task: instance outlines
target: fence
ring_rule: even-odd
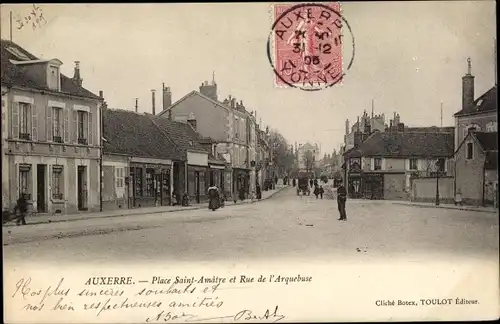
[[[413,178],[411,181],[411,195],[410,197],[411,201],[420,202],[434,202],[436,198],[436,183],[438,180],[439,188],[439,197],[441,203],[454,203],[454,178],[447,176],[445,177],[440,177],[437,181],[436,177],[431,177]]]

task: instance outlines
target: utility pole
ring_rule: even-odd
[[[436,192],[435,205],[438,206],[440,205],[439,185],[439,159],[437,159],[436,164]]]
[[[441,101],[440,114],[440,124],[442,128],[443,126],[443,104]]]
[[[10,38],[11,43],[12,41],[12,11],[10,11],[9,16],[9,24]]]

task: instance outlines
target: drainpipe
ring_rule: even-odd
[[[483,168],[482,173],[483,177],[482,186],[482,205],[484,208],[485,204],[485,172],[486,162],[486,158],[483,164]]]
[[[99,118],[100,132],[99,136],[100,150],[99,148],[100,154],[99,162],[100,176],[100,180],[99,178],[100,186],[100,212],[104,211],[103,210],[103,134],[104,136],[103,129],[104,129],[103,124],[103,115],[102,102],[101,100],[101,103],[99,107]],[[102,96],[102,91],[100,95],[102,101]]]

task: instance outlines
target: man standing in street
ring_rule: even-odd
[[[18,211],[19,212],[19,216],[17,217],[16,224],[18,226],[22,224],[22,225],[26,225],[27,224],[25,218],[28,208],[28,204],[25,193],[21,192],[15,208],[14,212]]]
[[[342,220],[346,221],[346,213],[345,209],[347,196],[347,192],[345,187],[344,187],[342,181],[337,189],[337,197],[338,209],[340,214],[340,218],[337,220]]]

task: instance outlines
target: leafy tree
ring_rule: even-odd
[[[291,146],[278,130],[274,129],[269,132],[269,142],[271,153],[271,158],[273,163],[276,168],[276,172],[280,175],[293,171],[294,164],[295,160],[295,155]]]

